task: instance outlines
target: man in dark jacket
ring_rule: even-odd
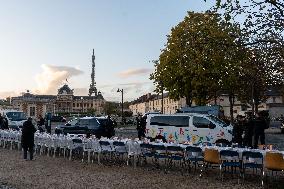
[[[29,151],[30,155],[30,160],[34,159],[33,158],[34,139],[34,134],[36,131],[36,129],[32,122],[32,118],[30,116],[27,121],[24,122],[22,130],[22,137],[21,139],[22,145],[24,152],[24,159],[27,159],[27,151]]]
[[[258,146],[258,142],[260,138],[260,140],[261,145],[263,145],[265,144],[265,135],[264,131],[267,127],[267,123],[265,119],[257,113],[256,115],[256,119],[254,121],[254,148],[257,148]]]
[[[245,120],[244,133],[244,146],[251,147],[252,147],[252,141],[254,129],[254,121],[252,117],[252,116],[247,115],[246,122]]]
[[[3,128],[8,130],[9,128],[8,124],[9,125],[8,119],[5,115],[3,118]]]
[[[4,129],[5,125],[4,127],[4,119],[2,115],[1,114],[0,112],[0,129]]]
[[[236,122],[234,124],[233,131],[234,143],[239,143],[237,144],[242,145],[243,143],[242,136],[244,129],[245,126],[243,125],[245,125],[243,117],[240,115],[238,115],[237,118]]]

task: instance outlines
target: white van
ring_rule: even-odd
[[[169,142],[176,142],[180,143],[189,142],[193,144],[208,143],[230,143],[232,140],[232,126],[225,123],[216,117],[212,115],[204,114],[192,113],[187,114],[180,114],[162,115],[164,114],[156,115],[150,115],[147,117],[147,121],[145,134],[147,138],[153,139],[158,138],[163,139]]]
[[[2,110],[1,112],[2,116],[5,116],[8,120],[8,124],[9,128],[19,130],[21,127],[22,129],[23,124],[27,119],[26,115],[23,111],[13,110]]]

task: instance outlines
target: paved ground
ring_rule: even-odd
[[[0,188],[5,186],[12,189],[25,189],[30,188],[43,189],[47,188],[66,189],[73,188],[77,189],[86,188],[116,188],[114,189],[127,188],[159,188],[172,189],[176,188],[183,189],[188,189],[192,188],[205,189],[217,188],[222,189],[248,189],[259,188],[259,180],[249,179],[243,184],[238,184],[236,178],[230,178],[232,175],[227,175],[223,182],[218,178],[218,169],[208,171],[204,176],[200,178],[197,173],[186,174],[182,175],[180,171],[175,170],[171,170],[167,173],[158,169],[152,167],[139,167],[135,168],[131,167],[114,165],[102,165],[82,163],[80,160],[76,160],[70,161],[66,159],[56,157],[55,158],[44,156],[37,156],[35,161],[24,161],[21,157],[21,152],[19,151],[4,149],[0,148]]]

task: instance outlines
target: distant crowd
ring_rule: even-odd
[[[269,129],[269,121],[264,115],[257,113],[256,113],[255,117],[249,115],[245,116],[238,115],[236,120],[233,124],[233,143],[237,143],[239,146],[257,148],[259,144],[264,145],[265,143],[265,129]]]

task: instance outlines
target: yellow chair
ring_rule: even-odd
[[[213,164],[220,166],[221,162],[220,158],[220,154],[219,154],[218,150],[215,149],[211,149],[205,148],[204,155],[204,162],[203,162],[200,176],[202,176],[203,170],[204,165],[205,167],[205,163],[207,168],[208,166],[209,165],[215,165]]]
[[[210,149],[206,148],[204,152],[204,162],[208,163],[209,164],[218,164],[218,166],[221,162],[220,157],[218,150],[214,149]]]
[[[265,158],[265,168],[272,171],[272,175],[273,173],[273,171],[283,171],[284,169],[284,163],[283,154],[281,153],[271,152],[267,152]]]

